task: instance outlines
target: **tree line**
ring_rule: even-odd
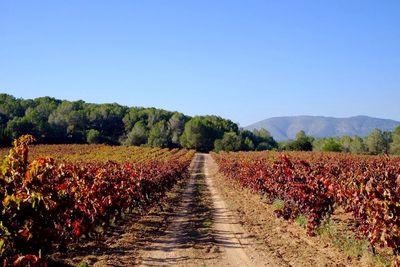
[[[70,101],[60,100],[50,97],[42,97],[34,99],[20,99],[7,94],[0,94],[0,143],[4,146],[10,145],[13,139],[24,134],[30,134],[36,136],[38,143],[53,144],[83,143],[96,144],[146,146],[168,148],[186,148],[206,152],[213,150],[240,151],[275,149],[279,146],[266,129],[251,131],[240,129],[235,122],[216,116],[200,116],[190,117],[178,112],[172,112],[161,109],[123,106],[115,103],[109,104],[94,104],[81,101]]]
[[[268,131],[264,129],[251,131],[242,129],[234,122],[217,116],[199,116],[191,117],[181,113],[168,111],[162,109],[124,106],[115,103],[109,104],[94,104],[81,101],[72,101],[60,100],[50,97],[42,97],[34,99],[19,99],[7,94],[0,94],[0,144],[4,146],[10,145],[12,140],[24,134],[30,134],[36,136],[38,143],[55,144],[82,143],[97,144],[146,146],[168,148],[186,148],[204,152],[213,151],[256,151],[268,150],[321,151],[347,152],[361,154],[400,154],[400,125],[392,132],[375,129],[367,137],[349,136],[330,138],[314,138],[301,131],[296,135],[296,139],[277,143]]]
[[[372,155],[387,154],[395,154],[400,155],[400,125],[392,131],[383,131],[379,129],[374,129],[367,137],[353,136],[332,137],[322,138],[315,138],[306,135],[304,131],[300,131],[296,136],[296,139],[279,143],[279,150],[286,150],[319,151],[341,152],[345,152],[359,154],[368,154]]]

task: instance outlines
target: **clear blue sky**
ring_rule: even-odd
[[[58,98],[72,100],[82,99],[89,102],[115,102],[131,106],[151,106],[180,111],[190,115],[214,114],[229,118],[243,126],[268,117],[286,115],[319,115],[343,117],[361,114],[400,120],[400,1],[337,0],[333,1],[244,1],[223,0],[103,1],[14,1],[0,0],[0,91],[19,97],[30,98],[48,95]]]

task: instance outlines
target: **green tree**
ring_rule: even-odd
[[[313,148],[312,143],[314,140],[313,138],[306,135],[304,131],[299,131],[296,135],[296,140],[288,142],[286,145],[285,149],[287,150],[300,151],[312,151]]]
[[[85,135],[87,123],[86,115],[84,109],[84,102],[82,101],[71,102],[67,101],[63,101],[49,116],[48,121],[50,125],[52,132],[53,143],[81,143],[85,142]]]
[[[25,113],[26,107],[24,107],[23,103],[24,102],[12,96],[7,94],[0,94],[0,123],[4,125],[10,120],[16,117],[23,117]]]
[[[381,130],[377,129],[375,129],[367,136],[366,141],[366,145],[369,153],[375,155],[384,153],[386,148],[386,143],[385,138]]]
[[[139,146],[147,143],[149,134],[147,129],[145,123],[141,121],[138,121],[127,135],[125,139],[122,143],[124,145],[132,145]]]
[[[336,139],[332,138],[328,138],[324,140],[324,143],[322,147],[322,151],[329,152],[338,152],[342,151],[342,148],[340,144]]]
[[[392,136],[392,143],[390,145],[390,151],[391,153],[399,155],[400,153],[400,126],[399,126],[393,131]]]
[[[171,133],[167,123],[164,121],[160,121],[155,124],[154,124],[149,133],[148,141],[148,145],[149,145],[153,147],[160,147],[165,148],[170,146],[171,142]]]
[[[350,145],[350,152],[352,153],[359,154],[363,154],[367,152],[367,148],[365,144],[363,139],[362,138],[358,136],[354,136],[353,138],[352,136],[352,141]]]
[[[260,151],[267,150],[271,150],[275,148],[278,148],[278,144],[273,138],[269,131],[263,128],[259,129],[261,130],[254,129],[253,131],[253,135],[252,139],[255,149],[255,150]]]
[[[181,145],[186,148],[191,149],[195,149],[199,151],[207,152],[213,150],[213,144],[216,139],[215,136],[215,132],[212,128],[208,121],[201,117],[194,117],[185,124],[184,131],[180,139]]]
[[[215,140],[214,145],[214,149],[216,152],[223,151],[239,151],[241,147],[241,139],[239,135],[238,135],[234,132],[227,132],[225,133],[224,133],[223,137],[224,138]]]
[[[226,120],[216,116],[197,116],[190,119],[185,125],[184,131],[180,139],[182,146],[186,148],[193,149],[200,151],[206,152],[210,151],[214,149],[214,143],[216,139],[222,139],[225,132],[238,132],[238,125],[229,120]]]
[[[144,113],[145,108],[142,108],[130,107],[122,120],[124,125],[124,128],[126,132],[130,132],[137,122],[141,121],[146,123],[147,125],[147,115],[145,118]]]
[[[187,119],[186,118],[182,113],[175,112],[171,117],[168,122],[169,127],[171,132],[171,142],[173,146],[178,147],[180,146],[180,142],[179,139],[182,134],[184,130],[185,123]]]
[[[302,130],[296,133],[296,140],[303,139],[307,138],[306,134],[304,130]]]
[[[99,104],[101,105],[93,104],[87,104],[85,107],[86,116],[88,120],[88,128],[95,129],[102,133],[102,137],[105,142],[109,144],[118,144],[118,140],[120,136],[124,133],[124,129],[123,118],[126,116],[127,108],[119,105],[115,103],[112,104]]]
[[[239,135],[242,142],[241,146],[241,150],[244,151],[251,151],[255,149],[255,143],[254,145],[255,138],[254,133],[250,131],[245,129],[240,129]]]
[[[251,151],[255,150],[255,146],[253,141],[249,137],[245,137],[242,143],[241,149],[245,151]]]
[[[36,133],[35,137],[37,138],[38,142],[43,143],[51,143],[54,141],[51,132],[51,127],[48,121],[49,116],[57,107],[62,101],[52,98],[48,97],[42,97],[34,99],[34,106],[30,107],[26,109],[24,119],[30,122],[33,126]]]
[[[101,143],[101,133],[98,131],[94,129],[90,129],[87,133],[86,135],[86,139],[87,143],[92,144],[97,144]]]
[[[314,151],[322,151],[322,150],[327,138],[320,138],[316,139],[312,142],[313,150]]]
[[[39,133],[35,127],[35,125],[25,117],[16,117],[9,121],[8,122],[6,128],[6,132],[9,133],[9,138],[10,136],[11,140],[15,139],[25,134],[30,134],[35,136],[39,135]]]
[[[258,144],[255,150],[258,151],[272,150],[276,147],[272,146],[271,145],[269,142],[262,142]]]
[[[339,139],[340,146],[341,145],[343,153],[344,152],[350,152],[351,150],[351,144],[353,140],[352,139],[350,136],[344,136]]]
[[[392,136],[392,132],[388,131],[383,131],[382,136],[383,134],[384,143],[385,147],[384,149],[384,153],[387,154],[390,152],[390,145],[392,142],[393,141]]]
[[[148,121],[148,128],[152,128],[153,126],[154,125],[161,121],[168,121],[168,120],[171,115],[171,113],[161,109],[149,108],[151,109],[147,109],[148,117],[147,115]]]
[[[40,143],[97,143],[133,145],[141,145],[148,144],[153,146],[184,147],[196,149],[200,151],[209,151],[214,149],[215,140],[232,141],[231,134],[225,136],[225,133],[233,133],[237,136],[233,138],[236,142],[240,138],[240,150],[273,149],[279,146],[265,128],[254,132],[239,129],[238,125],[229,120],[216,116],[202,116],[191,118],[177,112],[171,112],[160,109],[134,107],[130,108],[116,104],[92,104],[81,101],[63,101],[48,97],[24,100],[5,94],[0,94],[0,144],[9,144],[12,139],[24,134],[33,134]],[[238,150],[236,145],[231,149]]]

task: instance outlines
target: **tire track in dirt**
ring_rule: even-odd
[[[268,255],[255,247],[256,242],[249,234],[245,232],[240,223],[240,218],[230,211],[222,196],[213,184],[216,183],[215,174],[212,170],[212,166],[216,164],[209,154],[205,155],[205,170],[206,182],[211,193],[214,205],[213,212],[214,216],[214,235],[216,242],[224,252],[219,266],[289,266],[286,262],[273,256],[272,254]]]
[[[226,179],[218,171],[218,167],[210,155],[197,153],[193,160],[190,169],[191,174],[189,179],[181,180],[167,195],[165,200],[144,213],[130,213],[115,227],[107,229],[104,236],[82,244],[66,254],[56,253],[51,257],[57,262],[75,266],[83,262],[91,266],[253,266],[373,266],[363,259],[352,261],[337,249],[316,237],[308,237],[305,230],[287,222],[277,219],[271,207],[264,203],[261,196],[241,187],[237,182]]]
[[[272,205],[261,195],[241,186],[240,182],[224,177],[218,170],[218,166],[210,156],[206,165],[208,169],[206,171],[212,179],[215,188],[222,197],[229,210],[234,213],[234,218],[238,218],[240,225],[246,232],[251,234],[250,246],[243,246],[246,253],[251,257],[256,250],[255,259],[262,259],[265,265],[276,266],[293,266],[298,267],[331,266],[339,267],[350,266],[377,266],[368,257],[351,259],[345,253],[334,246],[330,240],[325,240],[319,236],[309,237],[305,229],[293,223],[277,218]],[[239,234],[238,238],[243,243]],[[259,266],[257,263],[253,266]]]
[[[190,179],[181,199],[181,203],[172,217],[164,234],[143,247],[139,253],[138,264],[142,266],[254,266],[284,266],[283,262],[276,264],[264,256],[260,257],[256,250],[252,248],[253,240],[245,234],[236,217],[227,208],[225,203],[213,185],[214,181],[213,176],[208,170],[212,158],[207,154],[198,153],[195,157]]]
[[[191,175],[190,179],[182,195],[180,204],[175,210],[174,214],[168,222],[168,226],[163,235],[160,236],[141,249],[138,259],[138,265],[143,266],[183,266],[214,265],[219,259],[218,249],[214,244],[214,242],[211,228],[212,222],[210,205],[207,201],[206,197],[208,193],[204,183],[204,156],[200,154],[196,154],[192,164]]]

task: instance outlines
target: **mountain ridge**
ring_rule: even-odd
[[[366,136],[375,128],[392,131],[395,128],[400,125],[400,122],[394,120],[377,118],[364,115],[360,115],[342,118],[322,116],[298,115],[300,116],[291,116],[273,117],[257,122],[244,128],[248,130],[259,129],[263,128],[267,129],[276,140],[279,141],[294,139],[297,132],[304,130],[306,134],[317,138],[328,137],[334,137],[346,135],[355,136],[353,135]]]

